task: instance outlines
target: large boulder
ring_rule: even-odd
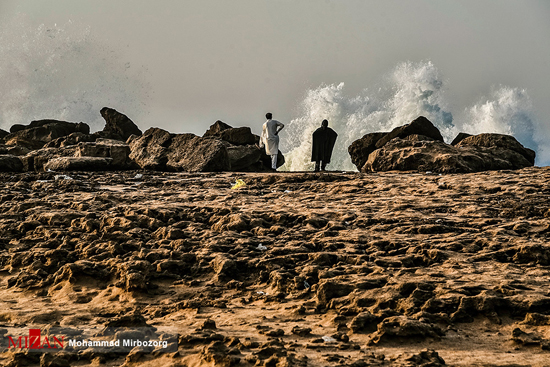
[[[106,134],[105,137],[126,141],[131,135],[135,135],[139,136],[143,134],[135,123],[125,115],[111,108],[105,107],[100,110],[101,116],[105,119],[106,123],[103,132]]]
[[[16,125],[12,126],[11,133],[4,137],[5,145],[22,145],[34,149],[38,149],[42,147],[53,140],[78,132],[85,134],[89,134],[90,130],[89,126],[83,122],[76,123],[54,120],[40,120],[36,121],[32,121],[28,126],[22,125]]]
[[[389,133],[383,132],[377,132],[375,133],[369,133],[363,136],[362,138],[355,141],[348,147],[348,152],[350,155],[353,164],[360,170],[364,165],[368,159],[368,157],[373,151],[377,149],[376,144],[379,140]]]
[[[9,132],[2,129],[0,129],[0,139],[2,139],[6,137],[8,134],[9,136]]]
[[[172,134],[165,130],[158,128],[149,128],[144,134],[137,138],[132,139],[129,144],[131,153],[129,157],[138,164],[141,168],[151,170],[166,170],[166,164],[168,160],[167,156],[169,147],[175,134]]]
[[[250,127],[244,127],[234,128],[227,124],[223,122],[218,120],[206,131],[203,137],[208,138],[215,138],[220,139],[229,143],[232,145],[250,145],[256,143],[256,139],[254,134],[252,134]]]
[[[262,150],[255,145],[247,145],[243,146],[231,146],[227,147],[227,150],[230,163],[230,169],[233,171],[246,170],[258,163],[262,155]]]
[[[138,138],[131,139],[130,144],[130,158],[136,162],[143,169],[179,171],[195,172],[224,171],[230,169],[230,165],[226,145],[217,139],[202,138],[192,134],[171,134],[164,130],[157,128],[151,128]]]
[[[391,140],[395,138],[399,138],[403,139],[411,135],[420,135],[432,138],[439,141],[443,142],[444,140],[440,132],[428,119],[423,116],[420,116],[409,124],[395,128],[391,132],[387,134],[376,142],[376,148],[381,148],[382,147]]]
[[[208,130],[204,133],[203,137],[210,137],[219,138],[221,134],[222,131],[233,128],[229,125],[218,119],[215,123],[210,126]]]
[[[202,172],[225,171],[230,170],[230,164],[228,154],[226,147],[221,141],[213,139],[205,139],[193,134],[178,134],[173,138],[168,150],[168,161],[166,164],[167,170],[193,172]]]
[[[501,154],[506,154],[505,150],[510,150],[518,153],[522,156],[529,162],[531,166],[534,165],[536,153],[533,150],[526,148],[516,140],[513,136],[501,134],[488,133],[465,137],[455,146],[462,147],[470,146],[492,148],[495,151],[501,151]],[[523,164],[522,162],[518,162],[518,164]]]
[[[16,156],[12,155],[7,155],[4,154],[0,155],[0,172],[19,172],[23,171],[23,165],[20,158]]]
[[[534,165],[514,150],[498,147],[468,146],[453,146],[430,138],[417,135],[413,135],[403,139],[395,138],[379,149],[370,154],[367,161],[360,171],[365,172],[399,170],[402,171],[429,171],[439,173],[464,173],[504,169],[518,169]]]

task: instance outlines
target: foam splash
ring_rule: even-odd
[[[339,134],[329,169],[334,170],[355,170],[346,148],[366,133],[390,131],[396,127],[410,122],[421,115],[425,116],[440,129],[444,137],[448,138],[454,134],[453,116],[447,109],[444,98],[445,86],[439,72],[430,61],[418,63],[405,62],[398,65],[385,79],[384,83],[374,93],[367,89],[359,96],[349,97],[344,94],[344,83],[327,85],[308,91],[302,105],[302,116],[291,121],[287,132],[290,148],[285,155],[287,162],[283,168],[291,171],[310,170],[314,164],[310,162],[311,136],[325,118],[329,120],[329,125]]]
[[[467,109],[455,121],[445,99],[445,83],[436,67],[429,61],[415,63],[405,62],[397,65],[391,73],[387,75],[380,87],[373,91],[365,90],[359,96],[349,97],[344,94],[344,83],[323,86],[308,91],[301,105],[301,116],[291,121],[287,130],[287,148],[285,153],[286,163],[281,169],[293,171],[311,170],[314,164],[310,162],[311,150],[311,136],[325,118],[329,120],[329,125],[339,134],[330,164],[328,168],[332,170],[356,170],[347,151],[349,145],[367,133],[391,131],[395,127],[409,123],[419,116],[425,116],[440,130],[446,142],[450,142],[460,131],[471,134],[488,133],[500,133],[513,135],[525,146],[537,151],[537,161],[547,162],[550,158],[550,151],[547,147],[548,136],[536,120],[531,101],[526,90],[504,86],[493,90],[490,98]]]
[[[134,118],[144,115],[148,89],[144,69],[131,67],[129,63],[123,62],[117,53],[94,39],[90,28],[70,21],[66,24],[49,26],[43,25],[33,26],[24,15],[20,14],[0,27],[0,81],[0,127],[7,130],[14,124],[27,124],[32,120],[49,118],[77,122],[82,121],[90,124],[92,130],[102,129],[104,124],[99,112],[102,107],[109,106],[128,113]]]

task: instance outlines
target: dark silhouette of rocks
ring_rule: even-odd
[[[40,120],[36,121],[32,121],[29,125],[13,125],[17,127],[10,129],[12,132],[3,138],[6,145],[13,146],[17,145],[24,146],[32,150],[42,148],[47,143],[58,138],[77,132],[85,134],[89,134],[90,130],[89,126],[83,122],[76,123],[54,120]]]
[[[348,148],[352,161],[361,172],[386,171],[396,170],[401,171],[428,171],[440,173],[465,173],[504,169],[518,169],[534,165],[535,151],[524,147],[512,136],[499,134],[481,134],[472,136],[462,133],[454,140],[454,145],[445,144],[438,130],[425,117],[420,117],[410,124],[395,129],[389,134],[379,133],[368,134],[351,144]]]
[[[106,124],[103,130],[104,135],[103,137],[120,140],[126,141],[131,135],[135,135],[139,136],[143,134],[135,123],[125,115],[111,108],[103,107],[100,112],[102,117],[106,120]]]
[[[386,143],[395,138],[404,138],[411,135],[419,135],[426,136],[439,141],[443,142],[444,140],[440,132],[428,119],[423,116],[420,116],[409,124],[396,128],[381,138],[376,142],[376,147],[379,148],[385,145]]]

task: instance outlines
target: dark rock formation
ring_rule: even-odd
[[[409,124],[396,128],[381,138],[376,142],[376,147],[379,148],[385,145],[386,143],[395,138],[404,138],[410,135],[421,135],[429,137],[439,141],[443,142],[444,140],[441,134],[437,128],[426,118],[424,116],[420,116]]]
[[[106,122],[103,132],[107,134],[105,137],[126,141],[132,134],[139,136],[143,134],[134,122],[125,115],[111,108],[105,107],[100,110],[102,116]]]
[[[378,133],[368,134],[356,141],[348,148],[352,161],[361,172],[398,170],[403,171],[428,171],[440,173],[466,173],[490,170],[509,169],[518,169],[534,165],[535,152],[522,146],[514,137],[500,134],[483,134],[472,136],[462,133],[457,136],[452,145],[444,143],[440,133],[425,117],[419,117],[410,124],[395,129],[389,134]]]
[[[141,168],[151,170],[162,170],[166,169],[168,149],[172,141],[173,134],[159,128],[149,128],[141,137],[131,140],[129,145],[131,151],[130,158],[136,162]]]
[[[367,160],[369,155],[375,150],[377,150],[376,143],[388,133],[384,132],[380,132],[376,133],[369,133],[363,136],[362,138],[355,141],[348,147],[348,151],[350,155],[353,164],[360,169],[363,167]]]
[[[222,121],[218,120],[212,125],[208,129],[203,136],[204,137],[220,137],[222,131],[233,128],[231,126],[227,124]]]
[[[55,148],[64,147],[77,144],[81,142],[92,142],[96,140],[96,136],[82,133],[83,132],[76,132],[70,134],[66,136],[61,137],[51,141],[43,146],[45,148]]]
[[[248,145],[255,144],[256,140],[255,135],[251,131],[250,127],[244,127],[234,128],[227,124],[223,122],[218,120],[206,131],[203,137],[207,137],[220,139],[229,143],[233,145]]]
[[[144,133],[141,137],[134,139],[130,142],[130,158],[136,162],[140,167],[145,169],[179,171],[198,172],[230,170],[230,165],[226,147],[222,142],[216,139],[207,139],[199,137],[193,134],[171,134],[164,130],[156,128],[151,128]]]
[[[2,139],[9,134],[9,132],[2,129],[0,129],[0,139]]]
[[[462,146],[454,147],[439,141],[429,140],[429,138],[414,135],[403,139],[396,138],[384,146],[370,154],[366,163],[362,168],[362,172],[395,170],[406,171],[430,171],[440,173],[466,173],[490,170],[509,169],[518,169],[533,166],[522,155],[511,149],[501,148],[489,148],[473,146]]]
[[[236,171],[245,169],[248,167],[252,166],[258,162],[262,156],[262,151],[257,146],[253,145],[238,145],[236,146],[231,146],[227,147],[227,150],[230,163],[230,169]]]
[[[39,120],[37,121],[32,121],[28,126],[20,125],[14,125],[11,130],[13,132],[4,137],[6,145],[21,145],[26,146],[32,149],[38,149],[55,139],[69,135],[78,132],[85,134],[89,134],[90,130],[89,126],[83,122],[76,123],[54,120]]]
[[[173,171],[200,172],[225,171],[230,169],[229,157],[225,146],[221,141],[210,139],[205,139],[192,134],[178,134],[172,140],[167,154],[168,160],[166,164],[167,169]]]

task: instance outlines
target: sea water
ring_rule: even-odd
[[[361,94],[354,96],[345,95],[345,83],[324,85],[308,91],[300,106],[301,115],[291,121],[285,135],[287,139],[285,154],[286,162],[282,169],[293,171],[311,170],[314,164],[310,162],[311,154],[311,135],[320,126],[323,119],[329,120],[329,126],[339,134],[329,168],[331,170],[356,170],[347,151],[350,144],[369,132],[388,132],[396,127],[407,124],[420,116],[425,116],[440,130],[447,144],[460,132],[465,132],[470,134],[491,133],[511,134],[526,147],[536,150],[539,162],[550,160],[550,151],[546,148],[547,144],[534,116],[532,104],[527,92],[523,89],[505,86],[494,88],[489,97],[470,107],[456,113],[456,119],[450,108],[446,97],[447,85],[440,72],[430,60],[421,62],[402,62],[386,75],[378,87],[373,90],[366,88]]]
[[[93,131],[101,130],[105,124],[99,112],[102,107],[112,107],[122,112],[127,112],[133,119],[145,113],[149,90],[146,75],[147,71],[142,67],[137,67],[123,61],[119,53],[95,39],[90,28],[72,21],[61,24],[43,25],[33,25],[23,14],[19,14],[0,26],[0,124],[0,128],[7,130],[14,124],[27,124],[33,120],[49,118],[67,121],[88,123]]]

